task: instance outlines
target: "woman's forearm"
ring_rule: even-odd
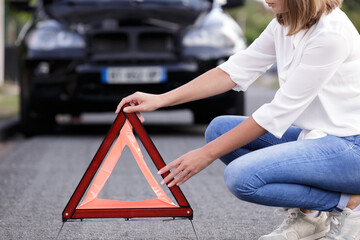
[[[263,135],[268,132],[266,130],[256,123],[254,119],[250,115],[250,117],[234,128],[228,132],[204,146],[203,149],[208,155],[209,159],[213,161],[249,143]]]
[[[231,79],[229,75],[220,69],[215,67],[214,69],[210,70],[184,85],[166,93],[160,95],[161,99],[161,107],[177,105],[183,103],[201,99],[220,94],[230,90],[236,85]]]
[[[126,107],[123,111],[130,112],[146,112],[155,110],[159,108],[166,107],[201,99],[223,93],[231,89],[237,85],[231,80],[230,76],[219,68],[215,68],[210,70],[184,85],[163,94],[152,94],[137,92],[122,99],[118,105],[115,113],[119,113],[125,103],[130,103],[131,106]]]

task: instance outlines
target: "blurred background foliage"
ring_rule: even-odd
[[[225,10],[242,26],[248,44],[251,44],[265,28],[270,21],[274,18],[274,15],[270,9],[264,5],[265,0],[247,0],[246,6]],[[11,11],[6,0],[5,3],[5,42],[12,45],[15,41],[18,34],[22,27],[31,17],[31,13],[28,13]],[[344,0],[342,9],[350,18],[360,33],[360,0]],[[31,0],[32,4],[36,4],[36,0]]]
[[[275,16],[270,9],[264,4],[265,0],[248,0],[244,7],[232,9],[228,10],[228,13],[240,24],[244,31],[245,36],[248,44],[251,44],[259,35],[266,27],[268,24]],[[342,9],[348,16],[351,20],[360,33],[360,0],[344,0],[343,4]]]

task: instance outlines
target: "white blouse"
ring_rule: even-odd
[[[340,9],[336,9],[330,14],[322,16],[318,23],[308,30],[304,30],[292,36],[287,36],[287,28],[280,25],[276,19],[271,22],[260,36],[246,50],[240,51],[229,58],[230,59],[218,67],[228,73],[233,81],[238,85],[233,90],[243,91],[273,64],[277,62],[279,81],[280,87],[272,101],[262,106],[251,115],[258,124],[280,139],[284,133],[292,124],[302,129],[299,139],[319,138],[328,135],[333,135],[342,137],[360,134],[360,35],[348,18]]]

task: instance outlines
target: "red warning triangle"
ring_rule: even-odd
[[[137,117],[135,113],[125,113],[121,110],[107,135],[103,141],[89,166],[69,201],[62,214],[63,222],[72,219],[99,218],[125,218],[148,217],[179,217],[192,219],[193,215],[193,211],[178,185],[169,188],[177,204],[173,203],[160,186],[150,171],[144,160],[139,146],[133,133],[133,129],[138,136],[156,167],[158,170],[164,167],[165,163]],[[126,201],[102,199],[98,198],[99,193],[110,176],[125,146],[128,146],[147,181],[158,198],[140,201]],[[164,179],[170,172],[168,172],[161,175]]]

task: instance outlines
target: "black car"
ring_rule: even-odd
[[[52,127],[56,122],[54,117],[58,114],[80,115],[85,112],[99,112],[114,111],[119,101],[125,96],[137,91],[160,93],[176,88],[224,61],[231,55],[246,46],[241,28],[231,17],[224,13],[221,5],[217,1],[201,0],[42,0],[32,7],[28,7],[28,1],[10,1],[11,6],[18,9],[30,9],[34,11],[33,17],[21,31],[18,40],[18,47],[20,68],[21,110],[21,122],[25,133],[35,133],[47,127]],[[185,108],[193,110],[195,123],[207,123],[215,116],[223,114],[244,114],[244,94],[230,91],[222,95],[178,106],[176,108]],[[238,6],[244,4],[244,0],[230,1],[227,6]]]

